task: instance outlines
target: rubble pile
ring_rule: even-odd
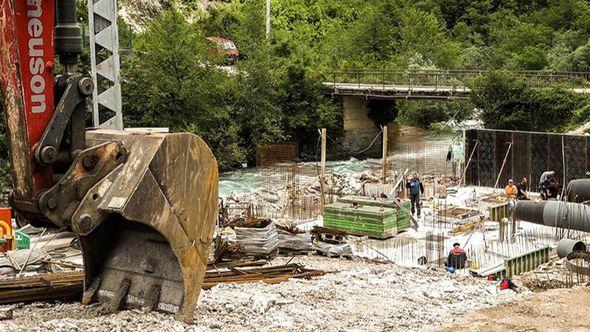
[[[535,270],[527,272],[520,276],[515,278],[521,284],[531,290],[536,292],[559,288],[571,288],[577,285],[582,285],[586,286],[590,285],[590,279],[586,276],[576,274],[567,269],[565,261],[565,258],[548,262],[539,266]]]
[[[522,296],[511,291],[497,292],[497,284],[473,277],[448,274],[441,270],[409,269],[390,264],[380,264],[359,260],[344,260],[302,256],[295,258],[295,262],[314,268],[337,271],[311,280],[295,279],[279,284],[269,285],[261,282],[246,284],[221,284],[201,293],[195,316],[195,325],[188,325],[174,321],[172,316],[134,310],[108,314],[96,306],[83,306],[77,303],[65,304],[36,303],[15,308],[13,320],[0,322],[0,330],[11,331],[20,331],[33,328],[39,331],[70,330],[84,330],[103,331],[133,329],[143,329],[165,331],[183,330],[206,331],[211,329],[232,330],[258,330],[265,331],[281,329],[292,330],[415,330],[434,325],[439,326],[453,320],[457,312],[492,306],[500,302]],[[283,264],[291,258],[282,257],[274,260],[271,264]]]

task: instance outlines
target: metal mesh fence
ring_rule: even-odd
[[[546,133],[477,129],[465,131],[465,162],[469,162],[469,157],[472,152],[473,157],[467,168],[466,184],[493,187],[497,181],[502,187],[509,178],[517,179],[527,177],[532,188],[538,187],[541,174],[546,171],[551,170],[556,172],[556,179],[564,184],[573,179],[585,177],[590,163],[590,156],[588,152],[590,137],[582,136]]]

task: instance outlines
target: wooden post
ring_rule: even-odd
[[[320,211],[323,216],[325,201],[325,195],[324,191],[325,177],[326,155],[326,151],[327,133],[326,128],[321,128],[321,151],[320,174],[320,186],[321,190],[320,201],[320,206],[321,204]]]
[[[321,131],[321,162],[320,166],[321,178],[324,179],[325,175],[326,154],[327,133],[326,128],[322,128]]]
[[[382,183],[385,184],[387,183],[387,165],[388,137],[388,133],[387,126],[383,126],[383,137],[382,158]]]
[[[494,193],[498,186],[503,170],[508,157],[509,156],[512,145],[512,143],[510,142],[508,142],[508,148],[505,156],[498,174],[493,190]]]

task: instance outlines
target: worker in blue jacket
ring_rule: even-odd
[[[417,217],[420,218],[421,212],[421,206],[420,195],[424,193],[424,189],[423,185],[419,179],[417,172],[413,172],[412,177],[407,183],[407,187],[409,188],[411,204],[411,211],[413,215],[417,210]]]

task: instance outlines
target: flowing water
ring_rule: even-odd
[[[453,174],[453,161],[456,161],[455,168],[464,159],[462,136],[460,132],[437,134],[418,128],[405,126],[403,127],[395,127],[389,141],[388,165],[390,170],[402,171],[407,168],[410,172],[417,171],[426,174]],[[226,197],[233,192],[249,192],[263,186],[269,171],[258,168],[245,168],[236,171],[221,173],[220,178],[219,196]],[[367,171],[380,172],[381,166],[381,159],[368,159],[360,160],[352,158],[344,161],[329,161],[326,165],[327,172],[350,176]],[[313,177],[317,172],[317,162],[299,163],[298,173]],[[452,150],[452,159],[447,162],[448,150]]]

